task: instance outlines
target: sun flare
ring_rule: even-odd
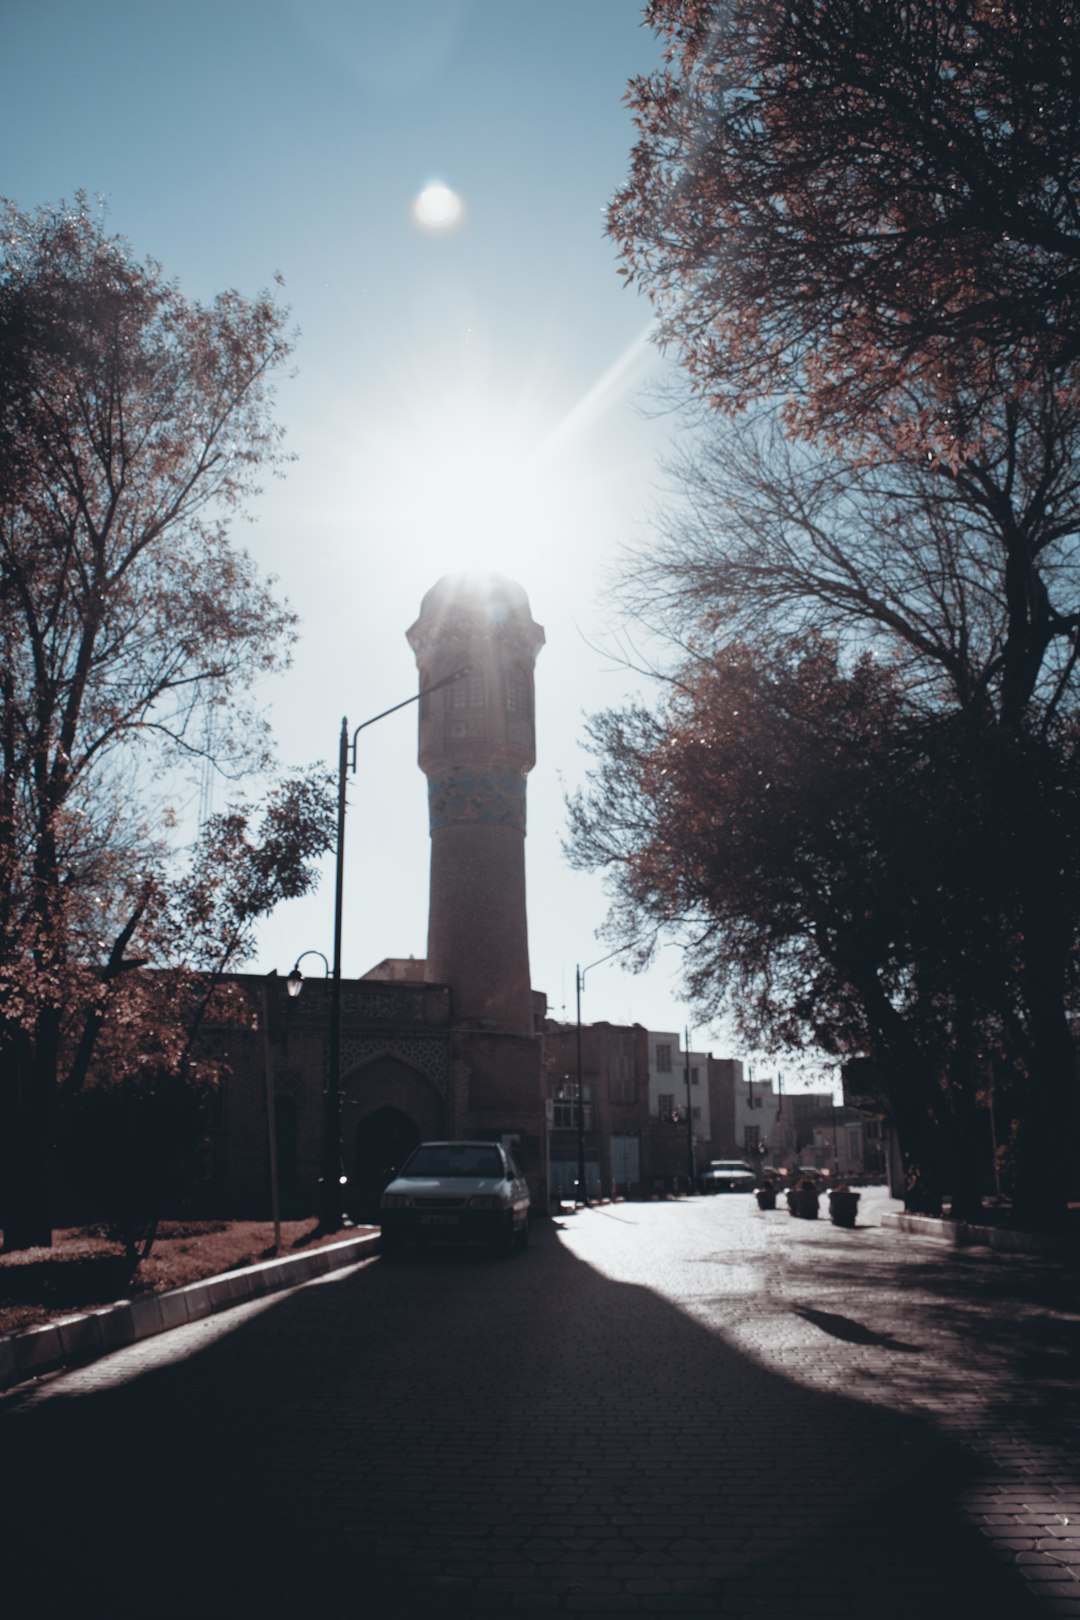
[[[413,217],[417,224],[427,231],[445,231],[453,228],[463,219],[464,205],[459,194],[441,182],[433,182],[424,187],[412,204]]]
[[[533,435],[469,414],[459,414],[384,448],[380,472],[380,521],[384,533],[425,568],[440,572],[460,569],[504,573],[529,581],[572,569],[575,531],[585,518],[574,474],[561,459],[544,456],[540,433]]]

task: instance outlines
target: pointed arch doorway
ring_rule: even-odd
[[[383,1189],[411,1151],[423,1139],[420,1127],[406,1114],[393,1106],[385,1106],[368,1115],[357,1126],[354,1134],[352,1172],[348,1182],[348,1204],[350,1216],[355,1220],[368,1222],[377,1221],[379,1198]]]
[[[348,1180],[348,1212],[354,1220],[370,1221],[379,1218],[379,1194],[421,1139],[421,1130],[416,1122],[398,1108],[378,1108],[358,1123],[353,1141],[353,1172]]]
[[[445,1105],[437,1090],[425,1075],[393,1051],[384,1051],[350,1072],[344,1084],[346,1129],[343,1137],[351,1160],[347,1164],[346,1206],[352,1219],[366,1222],[377,1221],[379,1198],[383,1189],[409,1153],[422,1140],[437,1139],[445,1134]]]

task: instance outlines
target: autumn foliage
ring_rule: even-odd
[[[273,793],[262,811],[242,807],[206,825],[199,848],[186,858],[174,846],[164,778],[194,761],[234,778],[269,762],[267,728],[245,699],[254,677],[284,666],[294,622],[250,557],[230,542],[229,523],[283,456],[272,412],[272,379],[291,354],[284,313],[272,297],[224,293],[208,305],[190,302],[153,262],[142,264],[78,201],[29,214],[7,203],[0,233],[0,1115],[6,1246],[47,1242],[54,1202],[52,1155],[61,1103],[94,1083],[181,1085],[200,1072],[191,1031],[225,965],[243,954],[254,918],[312,881],[311,861],[332,836],[325,780],[292,778]]]
[[[904,424],[950,460],[978,435],[985,405],[1046,375],[1071,381],[1080,331],[1080,232],[1074,204],[1080,182],[1080,17],[1064,0],[955,0],[907,5],[885,0],[652,0],[645,13],[667,47],[665,69],[633,81],[628,97],[639,130],[630,179],[612,202],[609,226],[622,251],[623,273],[650,291],[662,318],[662,330],[702,394],[727,407],[780,392],[800,428],[888,436]]]
[[[1038,1113],[1033,1085],[1051,1090],[1038,1066],[1042,1009],[1028,971],[1029,877],[1016,851],[1037,837],[1038,861],[1057,877],[1056,916],[1067,931],[1080,910],[1080,738],[1057,748],[994,737],[956,713],[929,714],[910,701],[903,679],[868,655],[847,666],[834,646],[809,633],[762,648],[733,644],[683,667],[658,710],[639,706],[591,721],[592,783],[571,800],[569,848],[575,864],[608,871],[614,904],[609,925],[618,937],[646,943],[662,932],[685,946],[687,987],[703,1017],[729,1016],[758,1050],[818,1051],[839,1062],[859,1052],[875,1055],[884,1100],[902,1127],[913,1207],[938,1208],[945,1186],[966,1214],[977,1210],[988,1167],[987,1088],[995,1077],[1002,1116]],[[1043,811],[1038,829],[1029,821],[1033,784]]]
[[[665,45],[665,66],[629,87],[638,132],[629,177],[608,212],[624,275],[654,301],[661,342],[678,356],[694,408],[660,531],[628,558],[621,600],[673,647],[662,701],[593,720],[591,785],[571,802],[571,858],[610,876],[612,938],[626,941],[674,932],[687,947],[687,984],[702,1010],[729,1012],[755,1043],[871,1059],[884,1104],[898,1127],[912,1208],[976,1211],[988,1181],[993,1094],[1020,1216],[1040,1226],[1059,1218],[1075,1181],[1076,1051],[1071,1023],[1080,1007],[1080,788],[1078,784],[1080,620],[1080,237],[1074,209],[1080,174],[1079,13],[1063,0],[857,5],[846,0],[652,0],[645,13]]]

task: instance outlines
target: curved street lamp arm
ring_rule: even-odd
[[[330,965],[325,955],[320,951],[313,949],[303,951],[296,961],[290,975],[298,973],[300,963],[306,956],[314,954],[320,958],[324,965],[325,976],[330,977],[331,970]]]
[[[602,957],[584,967],[577,966],[578,991],[584,988],[584,977],[593,968],[600,965],[636,945],[639,941],[635,940],[616,948]]]
[[[357,740],[359,733],[397,711],[419,701],[425,696],[455,682],[470,673],[471,666],[466,665],[459,668],[449,675],[363,722],[354,729],[351,742],[348,746],[348,769],[355,773],[357,766]],[[343,744],[347,733],[347,722],[343,720]]]

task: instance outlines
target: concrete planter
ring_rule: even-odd
[[[854,1228],[857,1218],[860,1194],[847,1188],[836,1188],[829,1195],[830,1217],[834,1225],[849,1228]]]
[[[787,1196],[789,1210],[792,1215],[805,1219],[818,1219],[820,1197],[816,1188],[811,1185],[801,1185],[790,1189]]]

